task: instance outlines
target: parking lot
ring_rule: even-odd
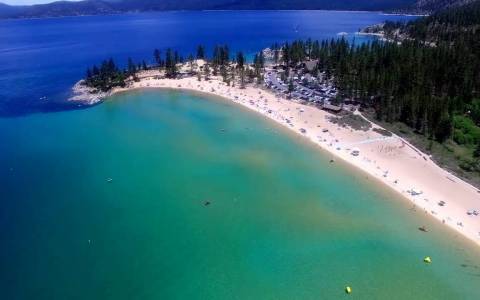
[[[278,93],[283,94],[295,99],[307,101],[312,103],[323,104],[330,104],[332,98],[336,97],[336,92],[335,88],[326,84],[318,84],[316,89],[307,86],[303,84],[305,77],[300,75],[295,74],[290,77],[293,83],[293,91],[289,92],[289,83],[282,81],[280,73],[273,69],[266,71],[264,78],[265,85],[269,88]]]

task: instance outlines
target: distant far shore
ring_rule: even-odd
[[[187,12],[263,12],[284,12],[307,11],[333,12],[344,13],[377,13],[389,16],[402,16],[417,17],[428,16],[428,14],[393,13],[379,10],[338,10],[316,9],[260,9],[256,10],[252,9],[207,9],[203,10],[166,10],[144,11],[122,11],[103,13],[82,13],[76,14],[54,15],[24,15],[14,16],[2,15],[0,11],[0,21],[5,20],[24,20],[47,19],[66,18],[104,16],[115,16],[140,14],[157,13]]]
[[[365,172],[367,179],[375,179],[397,192],[411,203],[411,210],[420,211],[435,218],[480,246],[480,218],[477,207],[480,202],[480,193],[476,188],[441,168],[426,154],[422,152],[400,137],[367,120],[357,111],[350,115],[335,114],[295,100],[289,100],[258,84],[232,85],[222,82],[221,77],[213,76],[207,80],[203,77],[185,76],[179,79],[165,78],[164,72],[157,70],[137,71],[136,80],[127,80],[125,87],[115,87],[111,91],[98,93],[94,90],[85,86],[80,82],[75,85],[74,94],[70,101],[86,104],[94,104],[108,99],[112,95],[137,89],[157,88],[178,89],[199,92],[209,95],[218,96],[259,113],[309,140],[331,155],[331,163],[335,164],[335,159],[341,159]],[[355,130],[343,120],[353,115],[369,124],[365,128]],[[419,230],[429,231],[419,224]]]

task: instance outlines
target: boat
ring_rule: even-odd
[[[345,289],[345,291],[347,294],[351,294],[352,292],[352,288],[349,286],[348,285]]]

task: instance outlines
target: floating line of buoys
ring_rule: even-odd
[[[430,264],[432,261],[431,257],[429,256],[427,256],[423,259],[424,263]],[[352,292],[352,288],[350,286],[346,286],[345,289],[345,293],[347,294],[351,294]]]

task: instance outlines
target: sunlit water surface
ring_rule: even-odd
[[[0,237],[0,299],[23,299],[314,299],[480,299],[480,261],[478,248],[419,212],[410,212],[408,203],[368,181],[365,176],[337,162],[329,163],[330,156],[259,116],[225,101],[182,92],[150,90],[118,95],[103,104],[89,109],[0,119],[0,180],[1,184]],[[352,286],[354,293],[347,297],[344,291],[346,285]],[[431,231],[424,234],[416,228],[425,224]],[[423,257],[432,256],[433,264],[423,264]]]

